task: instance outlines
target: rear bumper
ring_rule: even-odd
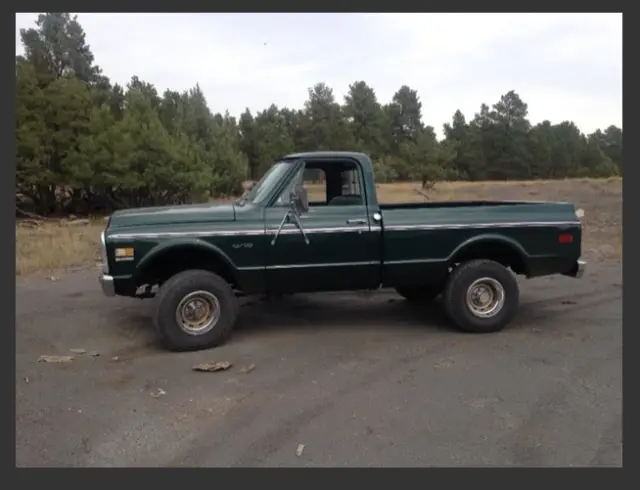
[[[584,274],[586,267],[586,261],[582,260],[577,260],[575,264],[570,271],[567,272],[563,275],[578,279],[582,277]]]
[[[115,290],[114,279],[111,275],[101,274],[99,281],[104,295],[110,297],[115,295]]]

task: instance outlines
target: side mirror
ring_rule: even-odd
[[[285,214],[276,233],[271,242],[271,246],[275,245],[277,239],[284,225],[292,222],[300,231],[304,238],[305,243],[309,246],[309,240],[299,219],[302,213],[308,212],[309,207],[307,191],[302,184],[296,184],[294,189],[290,194],[290,209]]]
[[[294,189],[290,196],[290,202],[294,212],[299,216],[303,213],[305,213],[309,210],[308,196],[306,188],[301,184],[297,184]]]

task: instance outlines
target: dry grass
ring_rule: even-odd
[[[44,224],[35,228],[22,226],[19,222],[16,226],[16,275],[25,275],[37,272],[49,273],[57,270],[94,263],[100,259],[99,245],[101,232],[104,228],[104,220],[91,221],[88,225],[66,226],[53,222]]]
[[[621,259],[622,251],[622,179],[583,179],[548,181],[480,182],[445,182],[438,184],[430,194],[431,200],[438,201],[479,199],[506,200],[541,200],[568,201],[585,210],[583,248],[589,260]],[[16,226],[16,275],[25,275],[37,272],[50,273],[57,270],[94,263],[99,259],[99,236],[104,224],[103,220],[97,220],[83,226],[62,226],[56,223],[48,223],[37,228]],[[417,192],[420,188],[419,184],[412,183],[378,184],[378,194],[380,202],[425,201],[424,197]],[[319,199],[321,186],[309,185],[310,200]]]

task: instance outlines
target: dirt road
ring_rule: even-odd
[[[622,465],[622,278],[620,264],[592,267],[581,281],[561,277],[523,282],[521,312],[512,326],[500,334],[479,336],[461,334],[449,329],[438,306],[413,309],[394,293],[302,295],[271,304],[257,302],[243,307],[238,331],[227,345],[213,350],[180,355],[159,349],[149,319],[150,301],[103,298],[94,271],[73,272],[54,282],[43,278],[17,281],[16,444],[18,466],[253,466]],[[228,371],[213,373],[192,372],[194,363],[222,359],[234,363]],[[67,355],[79,348],[87,350],[66,365],[37,362],[40,355]]]

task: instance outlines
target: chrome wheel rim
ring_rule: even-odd
[[[190,335],[202,335],[208,332],[215,327],[220,318],[220,303],[216,296],[210,292],[201,290],[190,293],[183,298],[176,309],[176,320],[181,330]]]
[[[466,299],[467,308],[471,311],[472,314],[480,318],[489,318],[498,314],[501,310],[505,301],[505,292],[504,288],[500,282],[490,277],[484,277],[474,281],[467,290]]]

